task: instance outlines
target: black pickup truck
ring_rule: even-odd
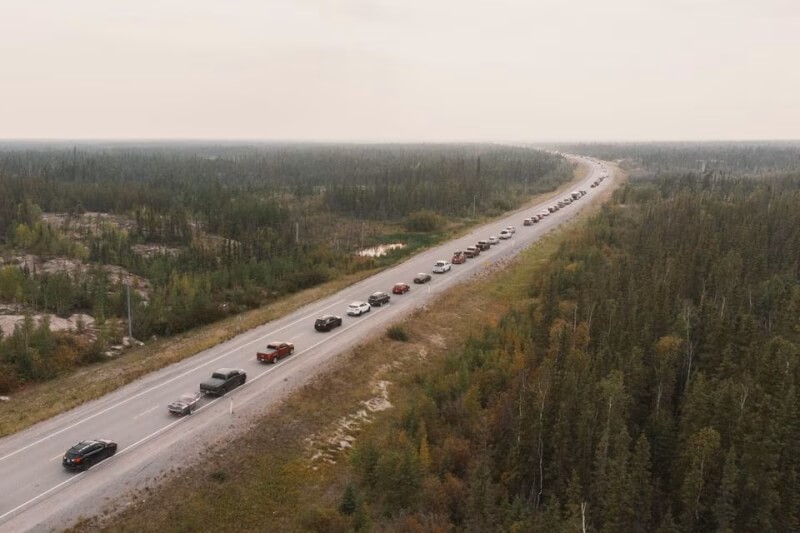
[[[205,381],[200,384],[200,393],[215,396],[221,396],[233,389],[245,383],[246,379],[246,374],[244,370],[240,369],[222,368],[214,371],[210,379]]]

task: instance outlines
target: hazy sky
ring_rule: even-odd
[[[362,140],[492,140],[496,141],[595,140],[800,139],[800,0],[524,0],[0,0],[0,138],[180,138]]]

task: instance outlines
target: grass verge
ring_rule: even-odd
[[[570,238],[599,208],[599,202],[582,212],[571,226],[550,234],[520,254],[503,269],[489,269],[470,280],[470,292],[457,287],[443,293],[435,303],[401,321],[407,342],[389,340],[380,332],[342,356],[314,381],[291,395],[287,400],[252,423],[252,429],[234,441],[209,450],[203,461],[163,480],[159,485],[131,496],[131,501],[105,510],[103,515],[81,521],[71,531],[217,531],[347,531],[348,523],[336,510],[350,474],[347,462],[347,450],[356,439],[368,432],[383,432],[397,421],[425,375],[438,371],[447,353],[459,350],[471,335],[494,323],[512,307],[529,304],[527,291],[518,289],[526,286],[564,241]],[[612,194],[609,189],[599,199],[604,200]]]

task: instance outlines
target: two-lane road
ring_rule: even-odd
[[[609,186],[610,179],[591,189],[590,183],[610,172],[600,163],[584,158],[591,171],[572,188],[586,190],[589,194],[531,226],[523,227],[523,220],[545,209],[569,193],[556,194],[547,200],[475,229],[469,234],[419,254],[398,265],[347,288],[181,362],[155,372],[101,398],[18,433],[0,440],[0,531],[47,530],[67,525],[81,515],[90,515],[144,480],[155,477],[165,467],[198,458],[196,453],[181,454],[181,449],[226,425],[233,411],[242,407],[265,409],[284,398],[288,392],[314,376],[322,366],[347,348],[435,298],[437,293],[462,281],[499,259],[514,255],[572,217],[590,203],[591,198]],[[199,383],[220,367],[243,368],[248,374],[248,383],[222,398],[204,398],[193,415],[178,419],[167,412],[166,405],[184,392],[197,391]],[[65,450],[81,440],[106,437],[119,443],[118,455],[82,473],[65,472],[60,463]],[[452,253],[496,234],[509,225],[517,227],[515,235],[444,274],[433,274],[430,283],[416,286],[411,281],[418,272],[430,272],[435,260],[450,260]],[[403,295],[391,295],[391,302],[359,317],[348,317],[345,312],[348,302],[365,300],[374,291],[390,292],[395,281],[410,283],[411,291]],[[255,353],[272,340],[294,341],[296,353],[273,365],[256,362]],[[314,320],[325,313],[343,316],[343,326],[326,333],[314,331]]]

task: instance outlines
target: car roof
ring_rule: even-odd
[[[417,276],[428,276],[428,274],[427,273],[421,272],[422,273],[418,273]]]
[[[324,320],[332,318],[336,318],[335,317],[334,315],[327,314],[329,315],[324,315],[317,319],[320,320]]]
[[[225,367],[226,368],[220,368],[216,370],[215,369],[215,373],[221,373],[226,374],[233,371],[237,371],[238,369],[233,368],[229,368]]]
[[[78,443],[71,447],[68,451],[70,453],[79,453],[84,451],[88,448],[94,445],[99,444],[104,444],[112,442],[106,439],[96,439],[94,440],[90,440],[82,441]]]
[[[405,285],[407,284],[403,282],[398,282],[394,284],[396,285],[394,286]]]
[[[87,441],[82,441],[78,443],[71,447],[69,451],[73,451],[76,452],[81,451],[87,448],[92,445],[96,444],[97,442],[93,440],[89,440]]]
[[[361,301],[354,301],[349,304],[349,306],[361,306],[365,304],[365,302]]]

